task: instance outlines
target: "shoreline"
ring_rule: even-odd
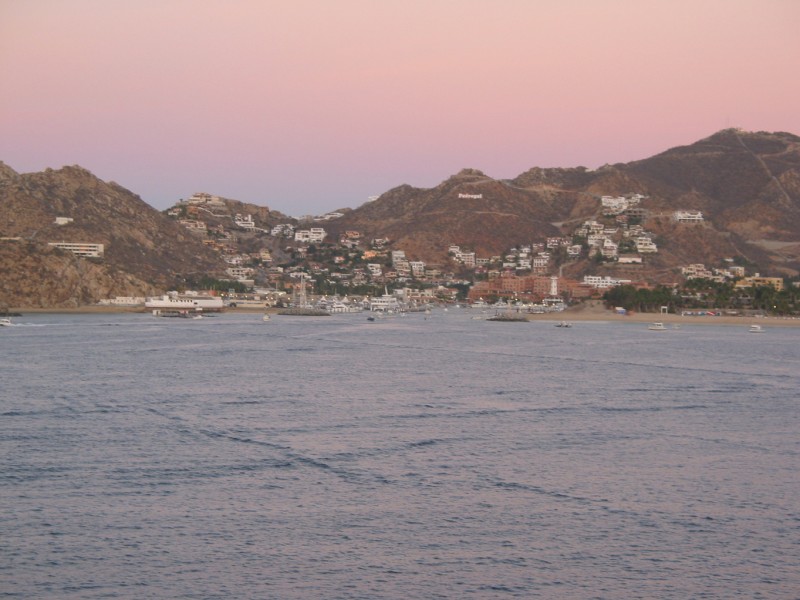
[[[575,322],[642,323],[662,322],[671,325],[719,325],[748,326],[755,323],[767,326],[792,327],[800,327],[800,318],[775,316],[687,316],[675,314],[645,313],[632,313],[620,315],[611,310],[598,307],[581,305],[561,312],[534,314],[523,314],[527,321]],[[124,306],[100,306],[92,305],[72,308],[29,308],[13,307],[8,309],[9,314],[19,313],[23,316],[27,314],[148,314],[150,311],[142,307]],[[221,313],[242,314],[268,313],[272,316],[278,312],[278,308],[247,307],[225,308]],[[470,313],[473,309],[462,309]]]
[[[571,313],[567,310],[561,313],[553,313],[541,315],[529,315],[528,321],[553,321],[586,322],[593,321],[615,323],[638,323],[647,324],[655,322],[660,322],[670,325],[697,325],[701,326],[714,325],[748,326],[752,324],[760,324],[765,326],[800,327],[800,318],[770,316],[760,317],[734,316],[687,316],[672,314],[644,313],[637,313],[625,315],[618,315],[612,311],[596,312],[581,312]]]

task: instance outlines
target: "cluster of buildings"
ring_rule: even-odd
[[[472,282],[458,280],[455,275],[410,257],[401,249],[389,249],[389,239],[364,240],[359,231],[345,231],[333,246],[325,244],[326,257],[320,257],[311,246],[325,242],[329,235],[322,226],[306,227],[301,225],[327,221],[343,216],[337,212],[301,219],[300,224],[278,223],[267,230],[259,229],[252,215],[228,214],[224,199],[205,193],[196,193],[171,212],[184,226],[207,236],[205,243],[220,250],[228,266],[227,275],[239,281],[251,284],[260,272],[270,282],[281,280],[290,288],[307,277],[322,277],[332,283],[350,287],[366,284],[400,286],[409,281],[442,286]],[[642,204],[648,197],[634,193],[621,196],[600,196],[600,212],[603,218],[586,220],[574,230],[570,237],[557,236],[512,248],[502,255],[479,256],[472,250],[453,244],[448,247],[448,253],[456,271],[471,270],[477,280],[469,297],[493,297],[532,300],[565,295],[575,298],[595,296],[614,286],[632,284],[631,280],[588,274],[580,282],[552,276],[555,267],[565,261],[594,256],[621,264],[641,264],[644,256],[659,252],[653,234],[642,225],[651,214]],[[197,211],[232,220],[232,230],[261,231],[273,237],[294,241],[286,250],[301,260],[293,266],[273,266],[271,253],[267,250],[248,254],[237,253],[231,228],[207,226]],[[689,265],[682,270],[685,277],[740,278],[744,275],[742,268],[709,271],[702,265]],[[672,212],[671,219],[677,223],[699,223],[703,221],[702,211],[680,210]]]
[[[646,230],[642,224],[650,215],[649,210],[640,205],[647,197],[640,194],[630,194],[625,196],[602,196],[600,199],[602,216],[614,218],[614,224],[606,224],[593,220],[587,220],[574,231],[574,237],[584,240],[590,255],[599,255],[603,260],[631,264],[642,264],[642,255],[654,254],[658,252],[653,233]],[[678,210],[671,213],[671,219],[677,223],[701,223],[705,220],[700,210]],[[569,256],[575,258],[580,256],[580,247],[576,245],[568,249]]]
[[[595,220],[587,220],[575,230],[574,234],[576,238],[584,239],[590,255],[599,254],[605,260],[619,260],[624,257],[623,262],[642,262],[631,258],[630,254],[634,253],[639,255],[656,253],[658,249],[653,239],[653,234],[645,230],[641,224],[629,224],[627,220],[617,220],[614,226],[601,223]]]
[[[490,278],[498,275],[503,271],[512,271],[517,273],[528,272],[535,274],[546,274],[552,267],[552,252],[563,246],[568,247],[567,252],[571,246],[569,238],[552,237],[543,242],[511,248],[506,254],[487,257],[477,257],[475,252],[463,250],[459,245],[450,245],[448,249],[449,255],[454,262],[466,268],[473,269],[479,274],[485,274]]]
[[[629,194],[627,195],[614,197],[610,196],[601,196],[600,200],[601,204],[601,211],[604,216],[615,216],[622,215],[631,218],[637,218],[642,219],[646,218],[648,214],[647,210],[640,206],[641,202],[647,197],[640,194]]]
[[[744,267],[731,264],[723,268],[708,268],[702,263],[696,263],[681,267],[681,273],[687,280],[698,279],[707,279],[722,283],[726,281],[742,278],[746,275]],[[732,262],[732,259],[726,259],[726,262]]]
[[[703,263],[696,263],[681,268],[681,273],[687,280],[698,279],[706,279],[720,283],[734,281],[734,288],[749,288],[763,286],[769,286],[781,292],[784,288],[784,280],[779,277],[762,277],[758,272],[752,276],[746,276],[744,267],[731,264],[721,268],[707,268]],[[725,262],[732,263],[733,259],[727,258]]]

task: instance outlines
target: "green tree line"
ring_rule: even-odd
[[[683,287],[677,288],[659,286],[653,289],[637,288],[631,285],[621,285],[610,289],[602,296],[608,306],[622,307],[629,311],[646,312],[659,312],[662,306],[667,306],[670,312],[698,309],[757,310],[779,315],[800,315],[800,289],[787,280],[784,290],[779,291],[771,286],[759,286],[744,288],[736,288],[732,282],[718,282],[707,279],[691,279]]]

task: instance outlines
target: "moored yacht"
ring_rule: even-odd
[[[145,300],[145,307],[148,309],[171,310],[189,310],[218,311],[223,309],[223,300],[219,297],[188,294],[180,294],[176,292],[168,292],[170,293],[157,297],[150,297]]]

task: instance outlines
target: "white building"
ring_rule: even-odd
[[[253,220],[252,215],[248,214],[244,216],[240,214],[236,214],[234,217],[234,221],[237,226],[241,228],[251,230],[255,229],[255,224]]]
[[[602,213],[606,215],[614,215],[619,214],[628,208],[629,204],[627,198],[622,197],[601,196]]]
[[[630,284],[632,280],[619,279],[607,277],[585,275],[583,279],[583,283],[598,289],[606,289],[625,284]]]
[[[602,233],[592,233],[587,237],[587,242],[590,247],[602,247],[602,246],[606,239],[606,236]]]
[[[195,231],[206,232],[207,230],[207,225],[204,221],[189,219],[182,219],[177,222],[188,229]]]
[[[649,237],[641,236],[634,239],[637,252],[642,253],[657,253],[657,246]]]
[[[59,242],[48,243],[49,246],[56,247],[60,249],[69,251],[78,256],[87,257],[102,258],[104,255],[104,244],[81,243]]]
[[[577,231],[579,235],[587,236],[593,234],[602,233],[604,229],[604,225],[593,220],[591,221],[586,221]]]
[[[643,260],[641,256],[636,254],[625,254],[618,256],[618,260],[619,264],[642,264]]]
[[[703,215],[701,211],[697,210],[691,211],[693,210],[681,210],[674,212],[672,217],[674,221],[684,223],[699,223],[704,221]]]
[[[230,267],[226,269],[226,273],[230,276],[237,280],[241,280],[250,278],[254,273],[254,269],[247,267]]]
[[[307,230],[299,230],[295,232],[295,241],[311,243],[318,243],[323,241],[326,236],[326,231],[322,228],[311,228]]]
[[[532,259],[531,263],[531,267],[536,270],[540,270],[548,268],[549,263],[549,256],[537,256]]]
[[[618,254],[618,245],[611,240],[609,238],[605,239],[603,244],[600,248],[601,255],[605,258],[616,258]]]
[[[202,204],[212,206],[225,206],[224,201],[220,197],[203,192],[198,192],[193,194],[190,198],[185,201],[186,204],[198,205]]]
[[[570,245],[567,249],[567,256],[570,258],[578,258],[582,251],[582,246],[578,244],[574,245]]]
[[[290,224],[278,224],[273,227],[270,234],[274,237],[284,236],[285,237],[290,237],[294,235],[295,227]]]
[[[465,265],[466,267],[471,268],[475,266],[476,256],[474,252],[459,252],[455,255],[455,259]]]

